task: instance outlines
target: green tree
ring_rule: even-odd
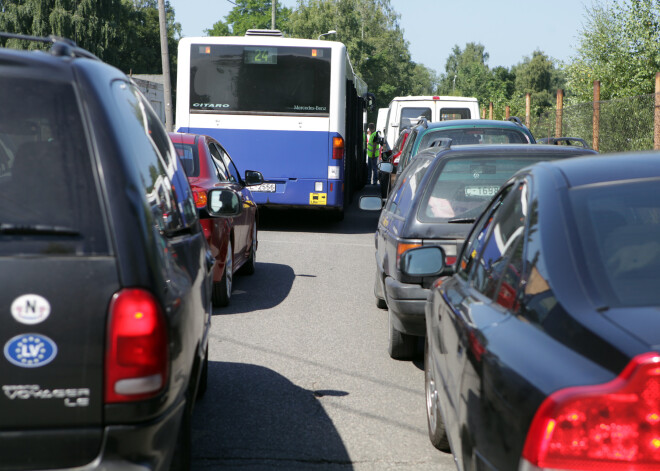
[[[127,72],[161,74],[160,38],[157,0],[3,0],[0,4],[0,30],[10,32],[43,37],[53,35],[71,39],[103,60]],[[174,12],[169,3],[165,1],[168,26],[168,44],[170,51],[174,51],[181,31],[180,25],[174,21]],[[50,46],[40,43],[16,40],[7,40],[7,46],[17,48],[44,49]]]
[[[214,24],[211,29],[204,30],[208,36],[243,36],[248,29],[271,29],[272,23],[272,0],[236,0],[236,5],[225,18],[225,21],[219,21]],[[276,6],[276,28],[282,31],[287,31],[291,9],[282,6],[278,3]]]
[[[535,50],[531,57],[525,57],[523,61],[512,68],[512,72],[515,77],[515,90],[514,95],[520,103],[524,97],[528,92],[531,96],[532,108],[532,115],[537,116],[555,105],[555,93],[558,88],[563,88],[564,82],[564,78],[562,72],[556,68],[552,60],[540,50]]]
[[[427,89],[420,83],[425,82],[424,72],[413,63],[399,23],[399,16],[391,6],[389,0],[299,0],[297,8],[290,17],[289,34],[294,37],[315,39],[319,35],[331,30],[338,31],[333,39],[345,44],[355,70],[367,83],[370,91],[376,95],[376,107],[385,107],[393,97],[412,94],[414,89],[419,91]],[[414,76],[421,80],[415,82]],[[434,83],[430,77],[429,82]]]
[[[603,100],[654,93],[654,75],[660,68],[660,2],[656,0],[627,0],[623,2],[614,2],[598,5],[586,9],[586,23],[580,34],[577,54],[567,68],[567,87],[571,92],[573,102],[588,102],[593,100],[593,82],[598,79],[601,83],[601,96]]]
[[[456,44],[446,62],[445,73],[440,77],[439,93],[443,95],[464,96],[476,97],[482,106],[487,104],[490,99],[488,91],[491,78],[491,73],[486,63],[489,57],[483,45],[469,42],[463,50]]]

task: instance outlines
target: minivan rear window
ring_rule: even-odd
[[[71,255],[106,254],[109,248],[87,141],[77,97],[72,84],[57,81],[0,75],[0,101],[2,108],[0,115],[0,254],[26,254]]]

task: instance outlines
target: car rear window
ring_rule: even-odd
[[[511,129],[493,128],[477,128],[455,129],[430,129],[420,137],[419,142],[418,151],[429,147],[433,141],[439,138],[452,138],[452,145],[491,144],[525,144],[530,143],[526,135],[519,131]]]
[[[109,248],[89,151],[79,105],[74,88],[70,83],[11,76],[0,77],[0,175],[0,255],[41,254],[65,256],[108,253]]]
[[[629,182],[617,184],[579,188],[570,191],[570,198],[574,223],[577,228],[582,251],[585,255],[585,266],[604,299],[612,307],[657,306],[660,302],[660,292],[657,288],[660,284],[660,192],[657,191],[660,181],[654,180],[643,182]]]
[[[438,167],[421,201],[418,213],[418,220],[426,222],[447,222],[453,219],[472,218],[477,218],[502,185],[518,170],[542,160],[548,160],[557,156],[549,156],[544,159],[540,157],[470,156],[460,156],[445,159]]]
[[[195,177],[199,176],[199,156],[195,145],[173,142],[177,154],[185,171],[187,177]]]

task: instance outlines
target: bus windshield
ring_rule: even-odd
[[[191,48],[190,67],[190,112],[270,114],[329,116],[330,92],[331,48],[263,46],[195,44]]]

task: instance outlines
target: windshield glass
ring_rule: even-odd
[[[529,141],[524,133],[513,129],[491,128],[479,128],[472,127],[460,129],[455,128],[441,129],[430,129],[420,137],[419,142],[418,151],[429,147],[432,142],[439,138],[452,138],[452,145],[489,144],[510,144],[529,143]]]
[[[458,218],[477,218],[491,199],[499,190],[500,186],[504,183],[518,170],[542,160],[548,160],[557,157],[553,156],[524,156],[518,157],[496,156],[487,157],[475,155],[449,158],[440,164],[421,202],[418,215],[418,220],[426,222],[446,222]]]
[[[329,116],[330,86],[331,48],[224,45],[202,45],[196,44],[191,46],[190,95],[190,109],[194,112],[241,113],[263,113]]]
[[[583,253],[588,254],[585,258],[590,277],[594,280],[601,294],[610,306],[657,306],[660,302],[660,292],[657,288],[660,284],[660,193],[657,189],[660,182],[656,181],[638,182],[575,189],[570,192],[570,199]]]
[[[74,254],[105,253],[108,249],[91,160],[75,92],[71,84],[20,77],[4,77],[0,76],[0,195],[0,254],[41,253],[69,255]]]

